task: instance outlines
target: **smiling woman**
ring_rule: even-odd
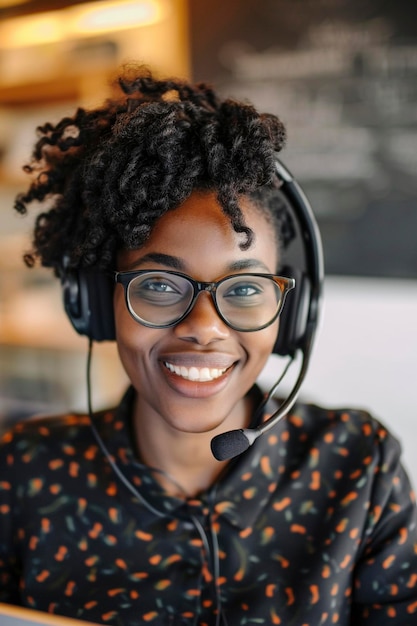
[[[395,617],[395,626],[412,626],[417,610],[416,512],[408,478],[401,465],[399,443],[377,420],[361,410],[328,410],[295,401],[308,365],[320,307],[322,268],[320,238],[306,198],[276,155],[284,145],[285,130],[278,117],[259,113],[251,104],[221,99],[210,86],[173,79],[162,80],[137,67],[120,77],[120,96],[93,110],[78,109],[73,116],[39,128],[32,161],[25,170],[34,176],[28,190],[17,197],[16,209],[23,214],[38,206],[32,249],[24,258],[30,267],[39,260],[61,279],[67,313],[77,330],[92,340],[116,340],[120,359],[131,384],[116,408],[21,421],[4,436],[0,454],[0,601],[112,626],[134,626],[149,622],[158,626],[242,626],[248,623],[359,626],[383,624]],[[291,362],[302,352],[302,365],[292,392],[283,401],[262,393],[256,382],[272,351]],[[222,442],[215,459],[210,448],[220,437]]]

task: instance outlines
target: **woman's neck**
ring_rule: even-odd
[[[161,420],[144,418],[144,408],[141,404],[140,399],[136,398],[133,413],[133,433],[135,446],[141,462],[150,467],[159,470],[154,474],[157,480],[168,494],[176,497],[191,498],[206,490],[215,483],[228,461],[220,462],[216,460],[212,454],[210,445],[211,439],[219,432],[215,431],[199,433],[190,433],[178,431],[169,427]],[[242,407],[240,423],[235,426],[241,428],[249,424],[253,408],[251,396],[249,395],[242,399]]]

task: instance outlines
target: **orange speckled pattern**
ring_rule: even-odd
[[[88,416],[75,414],[24,421],[4,436],[0,456],[0,600],[111,626],[217,626],[281,625],[286,626],[417,626],[417,574],[416,509],[410,485],[399,461],[400,447],[395,438],[376,420],[360,410],[327,410],[311,405],[298,404],[290,415],[231,464],[217,485],[189,501],[168,496],[155,478],[155,473],[136,460],[130,441],[130,418],[133,393],[130,389],[117,409],[95,414],[95,425],[121,471],[157,513],[136,498],[119,479],[95,441]]]

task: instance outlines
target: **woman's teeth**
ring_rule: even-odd
[[[198,368],[194,366],[188,368],[184,366],[176,366],[170,363],[165,362],[165,366],[172,372],[181,377],[185,379],[197,382],[206,382],[211,381],[223,375],[227,368],[222,369],[214,368],[210,368],[206,367]]]

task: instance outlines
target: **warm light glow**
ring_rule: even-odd
[[[80,5],[74,13],[73,26],[72,30],[80,35],[92,35],[115,30],[119,30],[152,23],[161,19],[162,15],[162,10],[161,3],[156,0],[144,0],[142,1],[106,2],[106,1]]]
[[[33,45],[55,43],[62,40],[63,36],[62,25],[61,20],[55,11],[31,16],[26,16],[2,21],[0,32],[0,47],[5,48],[18,48]]]
[[[31,0],[0,0],[0,9],[6,9],[6,10],[12,7],[29,2]]]
[[[80,37],[99,35],[114,31],[135,28],[160,21],[166,14],[166,0],[122,0],[104,1],[70,6],[64,9],[3,20],[0,26],[0,48],[19,48],[59,42],[66,40],[76,39]]]

